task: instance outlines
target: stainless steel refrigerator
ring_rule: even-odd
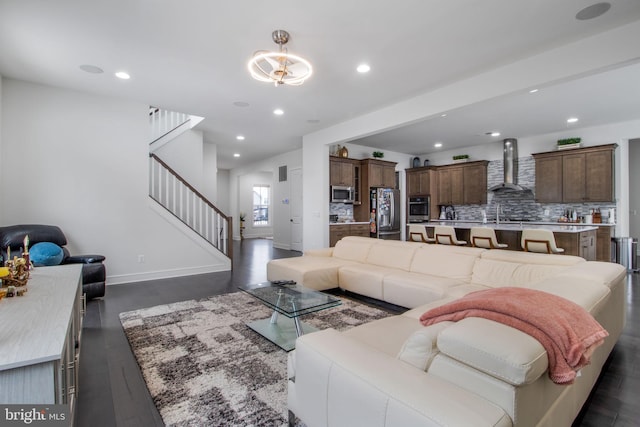
[[[396,189],[386,188],[370,188],[370,236],[374,238],[393,240],[400,240],[400,191]]]

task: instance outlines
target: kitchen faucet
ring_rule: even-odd
[[[500,215],[501,207],[499,203],[497,204],[496,205],[496,224],[499,224],[500,222]]]

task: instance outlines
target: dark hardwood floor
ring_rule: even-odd
[[[105,299],[90,301],[87,306],[82,338],[79,393],[75,417],[76,427],[129,426],[133,427],[162,426],[162,421],[153,403],[121,326],[118,315],[123,312],[157,305],[237,291],[237,285],[266,281],[266,264],[270,259],[297,256],[301,253],[272,248],[272,241],[263,239],[251,239],[234,243],[234,271],[109,286]],[[640,366],[638,362],[640,346],[640,296],[638,286],[640,274],[632,274],[628,285],[627,312],[628,321],[624,332],[615,348],[597,385],[574,426],[639,426],[640,408],[637,402],[640,394]]]

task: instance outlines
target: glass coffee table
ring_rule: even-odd
[[[299,320],[300,316],[341,305],[340,299],[327,294],[303,287],[291,281],[272,281],[242,286],[238,288],[256,298],[268,307],[274,310],[270,318],[255,321],[247,323],[249,327],[286,351],[294,350],[296,338],[306,333],[317,331],[318,329]]]

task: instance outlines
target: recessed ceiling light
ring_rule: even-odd
[[[588,20],[596,18],[602,15],[607,12],[610,8],[612,4],[605,2],[600,2],[602,3],[597,3],[590,6],[584,8],[577,13],[575,17],[578,20]]]
[[[436,142],[434,145],[435,148],[440,148],[444,145],[440,142]]]
[[[490,136],[495,137],[497,137],[501,135],[500,132],[492,132],[491,131]]]
[[[234,152],[233,157],[237,158],[240,157],[240,154],[238,153],[235,153]]]
[[[579,121],[579,119],[575,117],[573,117],[568,119],[567,118],[567,123],[575,123]]]
[[[95,74],[99,74],[104,72],[103,69],[100,68],[94,65],[85,64],[79,66],[80,69],[86,72]]]
[[[240,141],[245,140],[245,137],[242,135],[238,135],[237,134],[236,139]]]
[[[248,102],[240,101],[235,101],[237,102],[233,102],[233,105],[237,107],[248,107],[250,104]]]
[[[278,108],[273,111],[273,114],[278,115],[283,115],[284,113],[284,111],[283,110]]]
[[[446,117],[447,115],[448,114],[445,113],[441,114],[441,117]]]
[[[357,72],[362,73],[366,73],[370,71],[370,66],[367,64],[363,64],[365,63],[358,65],[357,70]]]
[[[533,89],[528,92],[532,94],[537,92],[540,90],[538,89]]]
[[[124,80],[130,79],[130,75],[126,72],[122,71],[118,71],[120,72],[116,72],[115,75],[117,77]]]

